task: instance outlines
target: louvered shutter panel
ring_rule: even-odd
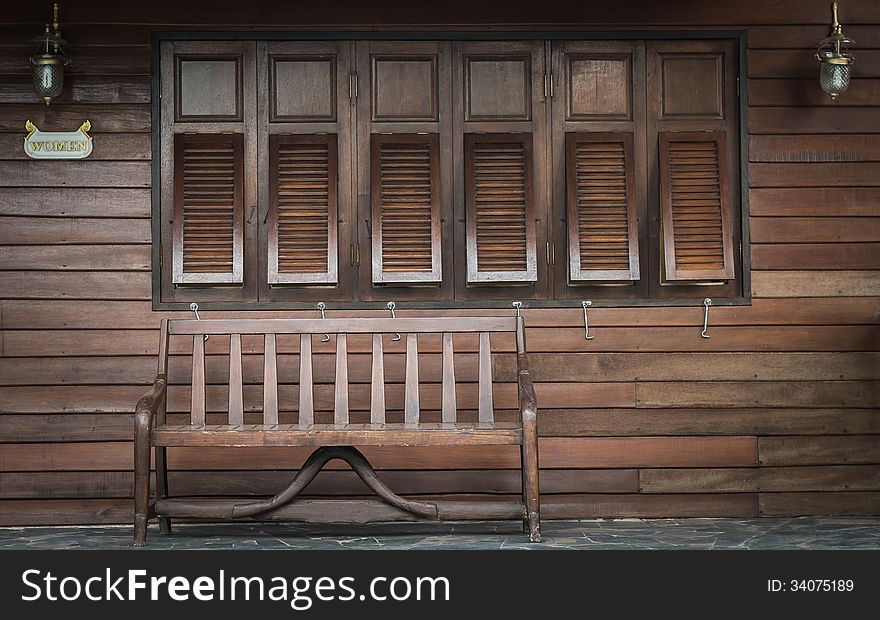
[[[374,283],[424,283],[441,281],[439,192],[439,140],[437,134],[372,134],[371,139],[372,233],[372,274]]]
[[[566,140],[567,216],[569,239],[570,280],[574,282],[585,281],[639,280],[638,239],[633,151],[633,136],[631,132],[614,133],[567,133]]]
[[[665,263],[665,276],[668,281],[727,280],[734,278],[733,246],[731,234],[729,184],[726,161],[725,131],[710,132],[661,132],[659,136],[661,209]]]
[[[532,134],[465,134],[466,227],[468,282],[508,282],[535,281],[537,277],[536,240],[532,186]]]
[[[335,134],[318,135],[270,135],[270,200],[268,220],[269,284],[335,284],[337,280],[337,143]]]
[[[207,135],[190,134],[176,134],[174,148],[173,283],[178,284],[241,284],[243,277],[243,173],[243,136],[239,134]]]

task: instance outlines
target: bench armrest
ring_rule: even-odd
[[[517,356],[517,376],[519,396],[519,409],[524,422],[528,418],[535,418],[537,411],[537,401],[528,365],[527,357],[525,353],[519,353]]]
[[[137,403],[135,409],[136,422],[139,424],[150,424],[160,406],[164,401],[166,390],[166,383],[165,376],[160,374],[156,378],[151,390],[140,398]]]

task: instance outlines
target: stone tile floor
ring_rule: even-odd
[[[880,549],[880,521],[879,517],[813,517],[745,519],[610,519],[571,521],[547,521],[543,523],[544,543],[530,545],[516,522],[429,523],[389,523],[362,525],[320,525],[256,523],[176,525],[173,536],[161,536],[156,526],[150,526],[146,549],[360,549],[375,550],[428,549],[448,550],[459,549],[485,550],[502,549],[668,549],[704,550],[709,549]],[[131,526],[87,526],[83,527],[0,527],[0,549],[123,549],[131,546]]]

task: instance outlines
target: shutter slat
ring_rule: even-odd
[[[726,137],[723,131],[710,132],[660,132],[660,166],[661,212],[665,259],[665,279],[670,281],[734,279],[733,246],[729,220],[730,211],[726,159]]]
[[[436,282],[441,281],[439,195],[439,138],[437,134],[373,134],[371,138],[372,230],[372,275],[374,284]]]
[[[591,133],[566,133],[566,160],[567,212],[569,248],[569,275],[572,282],[595,281],[630,281],[639,279],[638,239],[633,150],[633,136],[631,132],[607,133]]]
[[[270,209],[268,221],[269,245],[269,266],[268,275],[270,284],[336,284],[338,280],[337,223],[337,138],[335,134],[316,135],[270,135]]]
[[[234,284],[243,282],[243,189],[242,185],[243,147],[243,136],[239,134],[207,135],[194,134],[177,134],[175,138],[173,244],[173,283],[178,284]]]
[[[532,191],[532,134],[465,134],[465,162],[468,282],[519,282],[537,281],[537,270],[534,209]]]

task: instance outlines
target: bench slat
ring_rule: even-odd
[[[348,422],[349,418],[348,379],[347,338],[346,334],[337,334],[336,351],[335,403],[334,420],[337,424],[344,424]]]
[[[417,317],[397,318],[382,318],[378,317],[362,318],[300,319],[205,319],[198,321],[191,319],[177,319],[169,321],[169,333],[175,335],[210,334],[224,334],[237,333],[241,334],[316,333],[397,333],[482,332],[514,332],[516,328],[515,317],[453,317],[421,318]]]
[[[479,404],[478,418],[480,422],[492,422],[494,418],[493,407],[493,388],[490,341],[488,332],[481,332],[479,344],[479,373],[478,382]]]
[[[263,405],[263,420],[265,424],[278,424],[278,402],[276,348],[276,338],[274,333],[269,333],[265,335],[264,354],[264,382]]]
[[[371,386],[371,423],[385,423],[385,387],[383,339],[382,334],[373,334],[372,343],[372,363]]]
[[[191,420],[193,424],[205,424],[205,369],[204,346],[204,339],[202,335],[195,335],[193,339],[192,370],[191,409]]]
[[[228,408],[228,420],[230,424],[239,424],[243,423],[243,391],[241,337],[239,334],[230,334],[230,341],[229,365]]]
[[[257,425],[196,427],[190,426],[182,428],[165,426],[154,429],[152,435],[153,445],[168,446],[306,446],[329,445],[392,446],[464,445],[517,445],[521,443],[522,431],[515,422],[492,424],[454,423],[438,423],[411,425],[406,423],[368,424]]]
[[[456,418],[456,392],[454,364],[453,334],[448,332],[443,334],[442,347],[442,422],[449,423],[455,422]]]
[[[299,396],[299,420],[301,424],[311,424],[314,420],[313,372],[312,363],[312,343],[310,334],[302,334],[300,337],[300,373]]]
[[[418,360],[418,333],[407,333],[406,356],[404,417],[406,423],[411,424],[417,423],[419,419],[419,383]]]

